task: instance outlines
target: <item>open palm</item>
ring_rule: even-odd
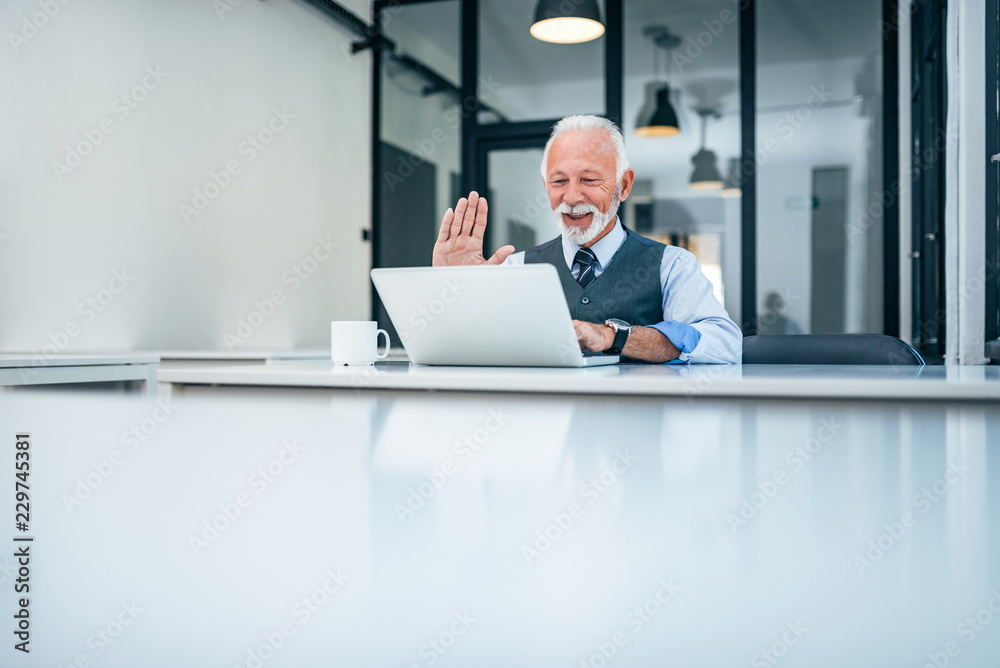
[[[432,266],[495,265],[501,264],[515,250],[513,246],[504,246],[488,259],[483,256],[483,240],[487,223],[488,205],[486,200],[473,191],[468,198],[461,198],[454,209],[448,209],[443,218],[439,236],[433,250]]]

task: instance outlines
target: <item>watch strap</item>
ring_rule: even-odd
[[[631,329],[621,328],[613,328],[615,331],[615,336],[611,348],[608,349],[603,353],[611,355],[620,355],[625,345]]]

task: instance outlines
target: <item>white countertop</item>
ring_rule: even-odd
[[[110,354],[102,353],[90,353],[47,355],[30,353],[0,353],[0,389],[17,388],[40,385],[51,385],[136,382],[150,394],[155,394],[157,387],[155,376],[160,361],[157,356],[138,353]]]
[[[581,369],[473,367],[431,367],[401,363],[379,364],[373,367],[338,367],[328,362],[274,366],[210,367],[159,370],[160,383],[340,388],[392,390],[455,390],[460,391],[663,396],[692,398],[713,397],[983,401],[1000,401],[1000,367],[918,367],[757,365],[738,366],[690,365],[663,366],[645,365],[622,365]]]
[[[12,495],[0,566],[6,641],[0,648],[0,666],[70,666],[78,656],[106,668],[379,666],[464,667],[604,665],[608,667],[772,665],[760,653],[783,654],[781,666],[876,668],[923,665],[953,641],[961,651],[952,666],[993,667],[1000,653],[998,574],[1000,547],[1000,456],[1000,406],[858,402],[675,402],[658,398],[561,395],[191,387],[170,400],[96,394],[20,393],[0,401],[0,483],[14,489],[14,434],[31,432],[31,532],[15,532]],[[30,659],[13,650],[13,534],[34,536],[30,564],[32,641]],[[976,615],[992,615],[970,641],[956,627]],[[98,631],[115,640],[102,646]]]
[[[161,360],[157,355],[146,353],[90,353],[46,355],[38,353],[0,353],[0,368],[51,367],[84,366],[140,364],[156,364]]]
[[[221,350],[208,351],[204,350],[180,350],[158,351],[151,353],[159,356],[161,360],[226,360],[238,361],[261,360],[314,360],[329,359],[330,354],[328,349],[279,350],[246,350],[240,349],[231,351]]]

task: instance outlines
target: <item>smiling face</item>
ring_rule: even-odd
[[[619,203],[628,197],[634,178],[632,170],[627,170],[619,183],[616,179],[616,157],[614,145],[605,129],[597,129],[586,131],[569,131],[553,140],[548,153],[545,185],[556,220],[565,237],[582,246],[592,245],[612,229]]]

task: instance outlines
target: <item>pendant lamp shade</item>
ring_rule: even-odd
[[[596,0],[538,0],[535,10],[534,20],[530,30],[531,35],[542,41],[564,44],[578,43],[590,41],[604,34],[605,30]]]
[[[634,134],[641,137],[669,137],[679,134],[679,124],[676,111],[669,101],[669,86],[663,85],[656,93],[656,103],[649,117],[638,119]]]
[[[710,150],[702,148],[693,156],[692,161],[694,165],[694,170],[690,179],[690,189],[705,190],[721,189],[723,185],[722,177],[718,169],[716,156],[714,152]]]
[[[741,196],[742,176],[740,168],[740,158],[730,158],[725,182],[723,187],[722,196],[727,197],[737,197]]]

